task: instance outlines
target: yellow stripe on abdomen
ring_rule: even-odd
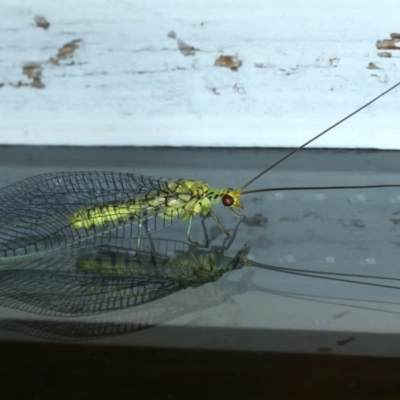
[[[140,218],[143,214],[143,206],[132,204],[130,205],[107,205],[87,207],[75,212],[69,216],[69,221],[73,228],[78,229],[89,229],[98,226],[103,226],[108,224],[117,222],[119,224],[123,224]]]

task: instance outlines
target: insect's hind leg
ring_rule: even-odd
[[[141,239],[143,224],[145,227],[146,233],[149,235],[147,227],[147,220],[145,219],[143,220],[138,220],[138,225],[136,241],[136,245],[135,254],[134,252],[133,258],[137,258],[138,254],[140,250],[141,243]],[[97,247],[101,250],[108,251],[109,251],[110,246],[106,245],[101,245]],[[129,247],[131,247],[130,244]]]
[[[147,235],[150,240],[149,240],[152,252],[153,250],[154,245],[150,237],[150,235],[149,231],[147,227],[147,219],[143,219],[138,221],[138,226],[136,244],[136,249],[135,253],[134,258],[137,258],[138,254],[140,250],[141,242],[142,230],[144,226],[145,231]]]
[[[150,233],[147,227],[147,220],[145,220],[143,225],[144,225],[146,230],[147,238],[150,244],[151,258],[154,265],[157,266],[157,257],[158,253],[156,249]]]
[[[137,258],[138,253],[140,249],[141,241],[142,228],[143,224],[144,221],[140,220],[138,222],[138,229],[136,243],[136,251],[134,257],[135,258]],[[147,230],[147,225],[146,227],[146,232]]]

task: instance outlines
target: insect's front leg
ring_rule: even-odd
[[[215,221],[222,231],[227,237],[230,237],[230,233],[227,231],[225,229],[222,225],[217,216],[210,210],[206,216],[211,216]],[[198,244],[198,242],[191,240],[190,235],[192,224],[193,218],[192,214],[189,218],[189,220],[187,232],[187,238],[190,243],[197,246]]]
[[[243,221],[246,217],[243,215],[237,213],[231,208],[229,208],[229,211],[233,213],[236,217],[242,219]]]
[[[210,210],[209,213],[215,221],[222,231],[227,237],[230,237],[230,233],[227,231],[225,229],[222,225],[217,216]]]
[[[231,245],[236,238],[236,236],[238,229],[241,224],[245,219],[245,218],[243,215],[242,217],[237,224],[231,236],[226,238],[225,239],[222,245],[222,248],[225,250],[229,249]]]

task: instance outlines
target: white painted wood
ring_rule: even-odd
[[[265,146],[298,146],[388,88],[400,80],[400,51],[393,50],[391,59],[378,57],[375,43],[400,30],[398,1],[327,1],[299,0],[271,1],[255,0],[251,2],[239,0],[221,1],[206,0],[199,2],[153,0],[149,2],[121,0],[93,0],[85,2],[75,0],[51,1],[3,0],[0,5],[0,127],[0,144],[105,145]],[[374,105],[316,142],[314,146],[400,149],[400,87]],[[32,80],[22,74],[23,64],[33,62],[41,64],[43,89],[14,85],[31,84]],[[59,66],[48,63],[63,45],[75,39],[81,39],[71,57],[59,60]],[[215,66],[214,62],[221,55],[237,56],[243,64],[237,71]],[[195,48],[194,55],[185,56],[178,48],[178,39]],[[51,24],[47,30],[35,26],[34,17],[40,15]],[[366,69],[372,62],[380,69]],[[176,33],[175,39],[168,36],[170,30]]]

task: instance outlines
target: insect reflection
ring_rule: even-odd
[[[384,289],[399,289],[395,279],[376,276],[367,278],[360,275],[321,272],[311,270],[277,267],[250,260],[250,247],[245,245],[231,257],[226,255],[227,249],[231,249],[240,221],[232,237],[221,245],[203,249],[178,241],[162,239],[143,239],[141,250],[137,253],[123,247],[104,247],[86,250],[74,257],[59,254],[13,264],[12,268],[0,269],[0,305],[7,308],[0,322],[0,328],[55,340],[89,340],[129,333],[161,324],[194,311],[201,311],[226,302],[234,295],[242,294],[250,290],[299,299],[334,304],[345,305],[372,310],[376,303],[370,307],[368,299],[348,299],[294,292],[266,288],[252,282],[253,269],[244,274],[239,280],[233,281],[223,276],[226,272],[249,267],[311,278],[340,281],[360,285],[370,285]]]

